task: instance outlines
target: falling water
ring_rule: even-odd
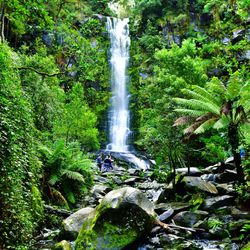
[[[129,98],[127,90],[127,84],[128,80],[127,71],[127,67],[129,60],[129,50],[130,42],[128,22],[129,21],[128,17],[122,20],[117,18],[111,18],[107,17],[107,29],[109,33],[110,37],[111,45],[110,51],[111,55],[110,61],[111,69],[111,81],[112,89],[111,108],[109,112],[109,128],[110,142],[107,147],[108,150],[117,151],[122,151],[120,152],[128,151],[128,136],[130,132],[129,127],[129,119],[128,100]]]

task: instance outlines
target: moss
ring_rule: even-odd
[[[64,240],[56,244],[54,250],[72,250],[70,243],[67,241]]]

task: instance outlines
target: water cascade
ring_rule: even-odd
[[[107,146],[107,150],[114,152],[119,152],[122,157],[126,158],[129,162],[138,167],[144,169],[148,168],[148,164],[133,154],[129,152],[128,138],[131,132],[129,128],[129,124],[130,120],[128,104],[129,104],[129,94],[127,89],[128,77],[127,72],[127,68],[129,61],[129,49],[130,45],[129,28],[128,24],[129,20],[128,18],[120,19],[111,17],[107,17],[107,28],[110,38],[111,45],[110,50],[111,81],[112,92],[111,105],[109,112],[109,138],[110,142]]]
[[[110,143],[107,148],[113,151],[122,151],[120,152],[128,151],[128,147],[127,143],[128,139],[128,136],[130,132],[129,127],[129,119],[128,100],[129,98],[127,90],[127,86],[128,78],[126,73],[129,59],[129,51],[130,41],[128,23],[128,18],[122,20],[117,18],[113,18],[107,17],[107,29],[109,33],[110,37],[111,45],[110,52],[111,56],[110,60],[111,70],[111,83],[112,89],[111,108],[109,114],[109,127]]]

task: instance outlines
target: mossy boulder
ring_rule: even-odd
[[[62,241],[56,244],[54,248],[52,249],[57,250],[72,250],[71,246],[69,242],[65,240]]]
[[[129,187],[114,190],[108,193],[103,199],[98,207],[96,208],[95,213],[91,213],[87,220],[83,225],[75,244],[75,250],[81,250],[85,249],[94,250],[104,250],[102,249],[117,250],[122,249],[127,246],[134,243],[135,241],[144,236],[151,230],[156,216],[154,212],[154,206],[140,190]]]
[[[94,208],[88,207],[86,207],[79,210],[71,215],[62,222],[63,227],[63,231],[62,233],[65,239],[71,239],[73,240],[77,238],[78,234],[80,231],[85,220],[87,219],[88,215],[94,211]]]

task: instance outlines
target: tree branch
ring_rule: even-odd
[[[16,69],[21,70],[29,70],[33,71],[38,74],[41,75],[45,76],[50,77],[56,76],[65,73],[63,72],[59,72],[50,74],[45,72],[41,72],[34,68],[30,67],[19,67]]]

